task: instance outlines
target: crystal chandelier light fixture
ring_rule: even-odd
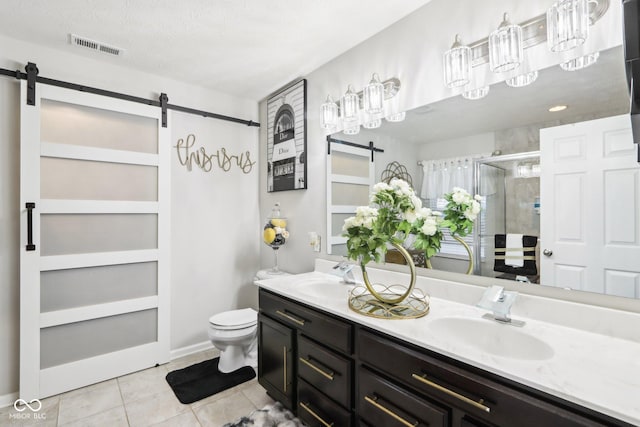
[[[555,52],[560,52],[572,49],[584,43],[589,34],[589,0],[558,0],[548,9],[546,14],[547,28],[547,44],[550,51]]]
[[[509,23],[508,16],[505,12],[502,22],[499,27],[490,34],[488,39],[490,68],[492,72],[500,73],[514,70],[520,66],[523,60],[522,28],[518,25]]]
[[[482,86],[484,87],[475,88],[463,91],[462,93],[462,97],[469,100],[478,100],[483,98],[488,95],[490,87],[488,86]]]
[[[464,98],[473,100],[482,98],[488,94],[489,89],[486,85],[502,79],[493,75],[487,81],[485,72],[474,73],[474,69],[488,63],[490,72],[498,74],[507,73],[503,78],[509,87],[522,87],[534,83],[539,76],[534,63],[530,68],[525,62],[524,50],[545,43],[551,52],[573,52],[558,61],[560,67],[567,71],[577,71],[598,62],[599,52],[588,53],[585,43],[589,36],[590,27],[600,20],[610,7],[610,0],[552,0],[553,4],[543,13],[514,25],[510,22],[507,13],[503,14],[503,19],[498,28],[485,37],[468,44],[463,45],[457,33],[452,47],[443,54],[443,75],[444,85],[451,90],[457,88]],[[535,53],[528,59],[536,59],[539,55]],[[583,46],[582,51],[572,50]]]
[[[361,125],[356,122],[347,126],[343,129],[343,133],[346,135],[355,135],[359,133],[360,131],[360,126]]]
[[[596,63],[599,57],[599,52],[596,52],[589,54],[561,63],[560,66],[563,70],[568,71],[575,71],[583,69],[587,67]]]
[[[335,103],[330,95],[328,95],[326,101],[321,106],[321,125],[323,129],[327,130],[331,130],[336,128],[338,124],[339,112],[337,104]]]
[[[443,54],[444,70],[444,77],[445,87],[452,88],[463,86],[470,82],[471,68],[471,50],[468,46],[464,46],[461,42],[460,36],[456,35],[455,40],[451,48]]]
[[[363,88],[363,108],[366,114],[377,114],[382,112],[384,107],[384,85],[380,81],[378,74],[374,73],[371,80],[368,85]]]
[[[342,96],[340,108],[341,112],[341,120],[345,123],[353,124],[353,121],[357,123],[359,112],[359,99],[357,95],[354,91],[351,85],[349,85],[346,93]]]
[[[381,81],[378,74],[374,73],[370,81],[360,92],[356,92],[352,85],[348,85],[346,93],[341,97],[339,107],[330,95],[321,106],[321,127],[327,131],[332,132],[340,130],[347,135],[355,135],[359,133],[361,126],[367,129],[374,129],[381,126],[383,117],[390,122],[404,121],[406,115],[405,111],[399,111],[397,95],[401,86],[400,80],[394,77]]]
[[[507,79],[505,82],[508,86],[513,87],[523,87],[531,84],[537,79],[538,75],[538,70],[527,73],[518,75]]]

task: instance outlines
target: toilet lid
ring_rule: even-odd
[[[241,329],[253,326],[257,323],[257,312],[250,308],[234,310],[219,313],[210,317],[209,322],[217,328],[228,330]]]

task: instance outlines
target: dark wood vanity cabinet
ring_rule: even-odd
[[[616,420],[526,387],[476,368],[364,328],[359,328],[356,333],[357,353],[360,363],[383,377],[400,389],[421,396],[435,407],[446,408],[450,415],[451,425],[455,427],[476,427],[499,426],[535,427],[544,426],[563,427],[628,425]],[[357,380],[362,381],[363,375]]]
[[[260,311],[259,315],[258,370],[258,380],[272,397],[278,400],[291,409],[310,427],[344,426],[349,427],[353,422],[353,387],[354,383],[353,368],[353,324],[261,289],[259,296]],[[285,351],[282,335],[284,331],[288,331],[291,342],[291,352]],[[291,381],[284,393],[285,376]],[[272,333],[275,324],[279,329],[279,334]],[[271,364],[261,369],[260,365],[263,361]]]
[[[395,426],[416,427],[420,426],[445,427],[578,427],[627,426],[631,425],[496,375],[304,305],[261,289],[259,324],[259,381],[271,395],[291,409],[309,426],[327,427],[358,426],[380,427]]]
[[[266,389],[273,398],[281,402],[290,409],[293,407],[294,381],[293,355],[294,351],[294,331],[290,328],[275,321],[259,313],[258,320],[258,338],[259,344],[258,367],[258,376],[260,384]]]

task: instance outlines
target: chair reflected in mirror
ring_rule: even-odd
[[[498,273],[503,273],[496,276],[498,278],[517,281],[535,283],[539,283],[539,278],[537,262],[537,255],[538,237],[534,236],[518,234],[495,234],[494,239],[495,254],[494,259],[494,266],[493,270]]]

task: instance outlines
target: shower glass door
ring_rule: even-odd
[[[494,234],[504,234],[506,226],[505,214],[506,210],[505,191],[505,170],[499,167],[484,163],[475,162],[476,184],[475,193],[482,195],[484,199],[481,213],[478,217],[478,221],[474,230],[474,274],[490,277],[496,276],[493,271],[495,246],[494,239]]]

